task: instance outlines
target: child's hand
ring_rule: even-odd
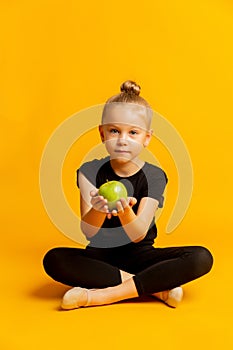
[[[122,198],[116,204],[117,209],[112,211],[111,213],[113,216],[117,216],[119,213],[122,214],[126,211],[130,209],[137,203],[137,199],[133,197],[128,197],[128,199]]]
[[[107,214],[109,213],[107,202],[107,201],[103,196],[99,196],[97,192],[93,190],[93,191],[90,192],[91,198],[92,196],[91,201],[92,207],[97,211],[103,212]]]
[[[112,216],[117,216],[119,212],[123,213],[128,209],[135,205],[137,203],[137,199],[133,197],[128,197],[128,199],[121,198],[116,204],[117,209],[112,210],[112,212],[110,212],[107,204],[107,200],[102,196],[98,196],[98,190],[97,192],[93,190],[93,191],[90,192],[91,197],[91,202],[92,206],[96,211],[100,211],[104,213],[106,213],[108,219],[111,219]]]

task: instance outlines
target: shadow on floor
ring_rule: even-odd
[[[31,290],[30,295],[32,297],[42,299],[61,299],[64,294],[64,293],[70,288],[61,284],[57,284],[52,282],[51,283],[47,283],[43,285],[41,285]]]

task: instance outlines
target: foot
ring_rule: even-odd
[[[183,297],[183,290],[181,287],[177,287],[175,288],[170,290],[152,294],[154,296],[161,300],[166,304],[171,307],[176,308],[181,301]]]
[[[67,291],[63,297],[61,305],[62,309],[68,310],[88,306],[90,301],[89,290],[84,288],[79,287],[75,287]]]

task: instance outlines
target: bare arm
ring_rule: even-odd
[[[79,179],[78,177],[80,192],[80,198],[81,220],[81,230],[85,235],[87,239],[91,238],[98,232],[104,221],[108,212],[107,202],[102,196],[98,196],[98,191],[87,179],[80,171],[79,174]]]
[[[154,216],[156,210],[157,210],[159,202],[152,198],[144,197],[141,201],[138,209],[137,214],[134,213],[131,206],[127,202],[125,199],[121,199],[117,204],[118,213],[114,212],[113,214],[118,216],[125,231],[129,238],[135,243],[141,241],[145,237]]]

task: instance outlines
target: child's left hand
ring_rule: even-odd
[[[129,209],[130,209],[137,203],[137,199],[133,197],[128,197],[127,200],[125,198],[121,198],[116,204],[117,209],[112,210],[112,212],[108,214],[108,218],[111,218],[111,216],[116,216],[120,213],[122,214]]]

